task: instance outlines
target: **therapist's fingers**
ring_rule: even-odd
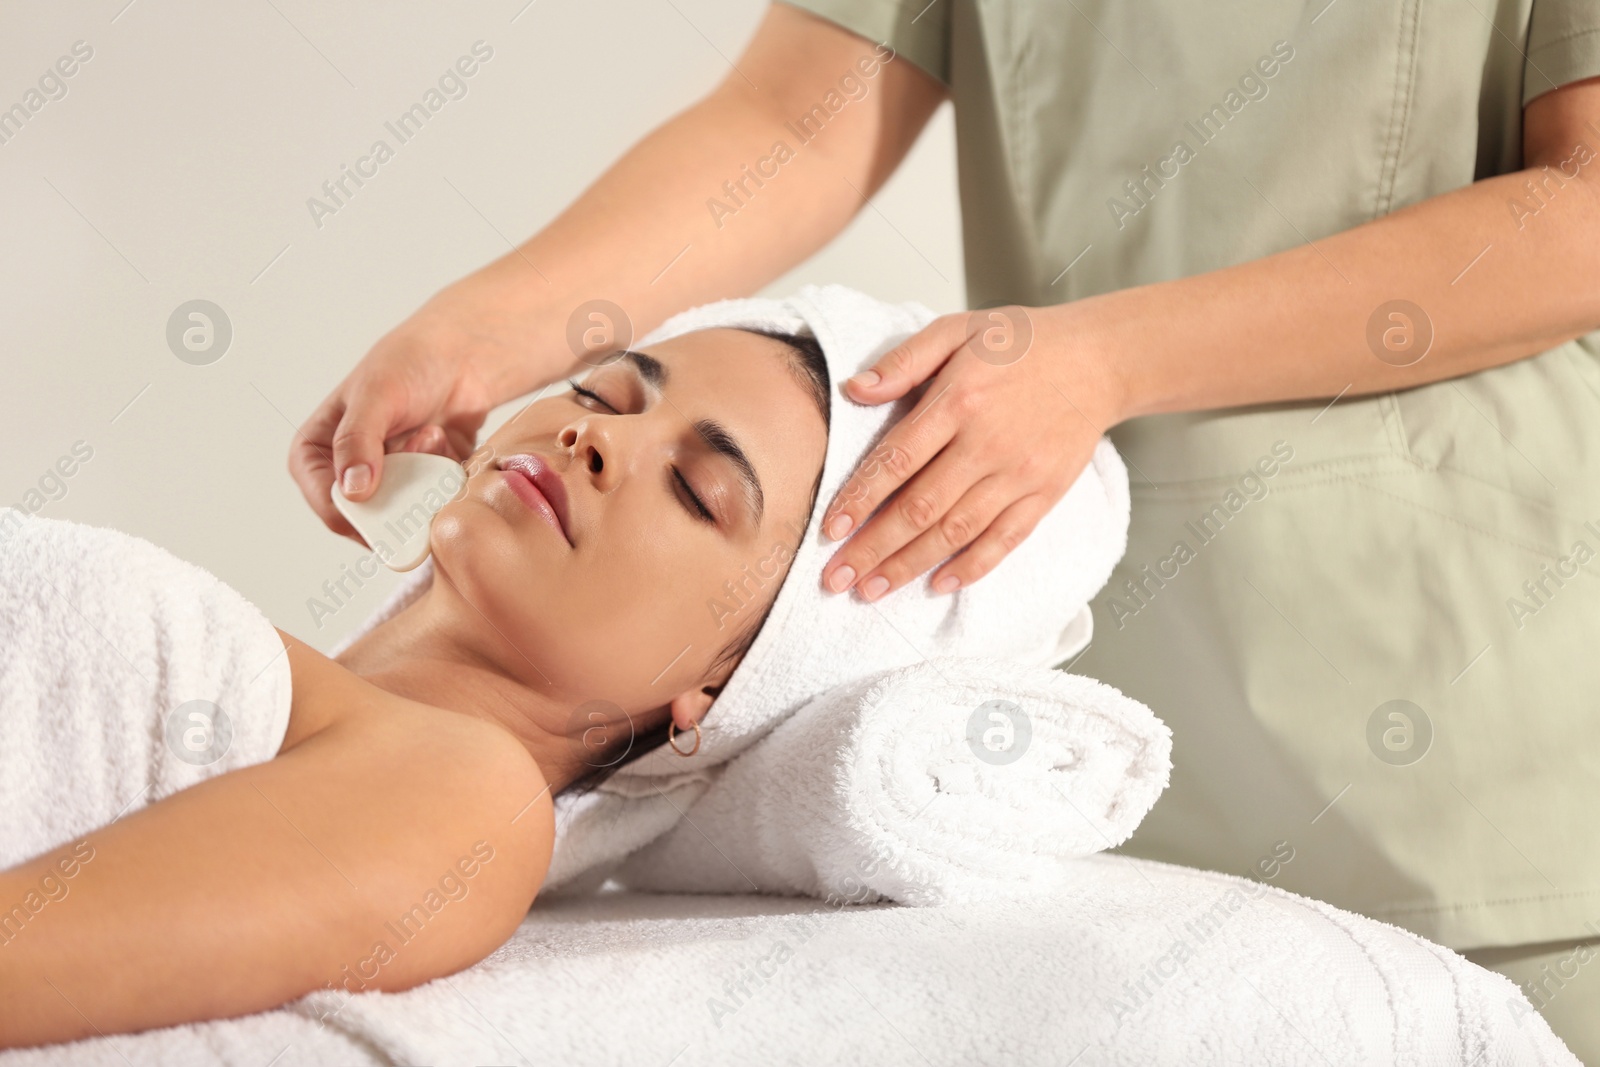
[[[860,402],[874,405],[897,399],[938,372],[953,353],[967,342],[967,316],[947,315],[936,319],[923,329],[885,354],[871,367],[847,379],[844,385],[848,395]]]
[[[420,452],[454,458],[458,458],[452,452],[450,440],[443,427],[437,424],[429,424],[410,433],[401,435],[402,439],[398,447],[386,446],[386,452]]]
[[[1033,494],[1017,500],[1002,511],[981,535],[933,576],[932,585],[936,592],[947,593],[971,585],[990,572],[1028,536],[1056,503],[1045,494]]]
[[[479,448],[478,439],[480,430],[485,419],[485,415],[467,414],[447,422],[443,426],[447,441],[447,454],[458,462],[466,464],[469,456]]]
[[[866,599],[875,599],[889,590],[878,582],[869,590],[865,581],[879,572],[880,565],[926,531],[934,530],[974,483],[973,459],[952,443],[921,468],[892,496],[869,524],[862,529],[823,568],[823,586],[836,593],[854,586]],[[929,566],[944,557],[940,556],[929,561]]]
[[[830,504],[821,523],[823,532],[833,540],[841,540],[863,524],[876,508],[936,456],[954,436],[957,425],[939,408],[942,398],[941,381],[937,379],[910,412],[896,424],[860,463]],[[854,561],[855,574],[878,561],[856,557]]]
[[[348,402],[332,438],[334,468],[344,494],[349,500],[360,501],[368,499],[381,481],[386,441],[397,428],[394,424],[401,407],[401,400],[394,389],[370,388],[354,390],[354,398]]]
[[[1007,507],[1020,496],[1017,487],[1001,474],[990,474],[979,479],[933,523],[858,579],[856,589],[866,600],[875,600],[901,587],[970,545],[987,530]],[[877,537],[881,516],[856,536],[862,539]],[[935,474],[935,467],[931,467],[905,488],[907,492],[913,491],[923,476]],[[952,475],[959,479],[964,468],[953,464]],[[944,588],[935,583],[935,592],[951,592],[956,586]]]
[[[334,479],[331,447],[331,438],[337,427],[337,417],[330,412],[320,436],[330,441],[328,446],[316,446],[311,432],[319,430],[319,418],[315,416],[305,426],[295,448],[291,449],[291,471],[298,482],[308,481],[312,488],[306,495],[308,501],[334,532],[360,540],[359,535],[331,503],[331,486]],[[448,457],[464,463],[472,450],[476,432],[461,426],[432,423],[414,430],[395,435],[384,443],[384,453],[421,452]],[[342,418],[343,408],[337,407],[337,416]]]
[[[328,528],[341,535],[360,541],[359,535],[334,506],[331,499],[331,487],[335,477],[332,438],[345,410],[342,399],[336,394],[326,399],[296,432],[289,451],[288,469],[308,504]]]

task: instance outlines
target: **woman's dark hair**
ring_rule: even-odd
[[[811,396],[823,418],[825,426],[831,425],[831,384],[825,356],[819,343],[813,335],[742,327],[745,332],[754,333],[782,343],[790,349],[793,355],[790,365],[798,380]],[[649,731],[635,734],[621,757],[605,765],[595,767],[570,783],[563,791],[587,792],[594,789],[623,766],[660,747],[668,741],[670,719]],[[746,654],[756,639],[770,612],[770,605],[768,611],[750,618],[713,661],[713,670],[738,661]],[[808,517],[815,506],[822,473],[820,469],[812,487],[807,508]]]

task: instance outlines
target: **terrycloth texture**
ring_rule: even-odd
[[[627,859],[617,876],[629,888],[670,892],[770,892],[924,905],[971,902],[1060,891],[1080,876],[1072,860],[1126,841],[1166,786],[1170,772],[1171,732],[1145,706],[1090,678],[993,660],[951,658],[895,669],[831,691],[817,698],[732,763],[671,831]]]
[[[821,569],[840,547],[820,532],[825,508],[894,422],[910,411],[921,391],[893,405],[865,406],[848,399],[841,384],[933,320],[935,314],[918,304],[889,305],[843,286],[807,286],[791,298],[734,300],[710,304],[674,316],[641,342],[645,345],[699,329],[731,325],[813,333],[822,346],[831,377],[832,411],[818,502],[762,631],[727,682],[705,722],[701,751],[688,760],[661,749],[623,768],[618,774],[645,777],[713,766],[732,758],[820,693],[877,672],[946,655],[989,656],[1043,666],[1056,647],[1057,638],[1105,582],[1125,547],[1129,512],[1127,472],[1110,441],[1102,438],[1084,474],[1027,538],[983,580],[947,596],[931,591],[932,571],[869,606],[854,595],[828,594],[821,585]]]
[[[558,838],[545,888],[578,891],[596,887],[624,856],[671,828],[709,785],[719,768],[814,698],[834,687],[890,669],[949,655],[992,657],[1041,666],[1059,662],[1058,643],[1066,630],[1084,627],[1083,611],[1124,551],[1129,515],[1127,472],[1110,441],[1102,438],[1081,477],[1024,542],[982,580],[949,596],[932,593],[929,573],[869,606],[853,594],[831,595],[821,589],[821,568],[839,546],[822,535],[819,525],[826,505],[892,424],[910,410],[920,392],[893,404],[873,407],[856,404],[843,393],[841,383],[934,319],[933,312],[917,304],[889,305],[842,286],[806,287],[792,298],[732,300],[708,305],[677,315],[640,342],[640,347],[702,328],[738,326],[815,334],[828,360],[832,398],[830,434],[815,511],[758,638],[730,678],[705,721],[700,751],[687,759],[662,749],[625,766],[599,789],[582,796],[557,798]],[[431,559],[404,582],[369,622],[334,650],[334,654],[418,595],[432,578]]]
[[[0,1067],[195,1065],[298,1067],[334,1063],[663,1066],[825,1064],[920,1067],[990,1064],[1153,1067],[1222,1064],[1530,1067],[1577,1064],[1511,982],[1407,932],[1243,879],[1103,854],[1075,862],[1076,880],[1064,896],[934,908],[847,906],[773,896],[684,897],[608,892],[576,900],[540,901],[509,944],[463,973],[400,994],[314,995],[280,1012],[0,1055]]]
[[[273,758],[287,728],[291,696],[290,665],[279,635],[259,609],[213,575],[138,537],[114,530],[34,516],[14,526],[0,512],[0,527],[13,532],[0,541],[0,869],[65,843],[204,778]],[[232,732],[224,751],[208,763],[221,720],[202,704],[181,713],[169,739],[171,713],[192,700],[219,706]],[[198,708],[205,719],[188,718]]]

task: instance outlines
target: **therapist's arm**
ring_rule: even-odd
[[[1364,225],[1272,256],[1196,276],[1122,290],[1047,308],[1012,309],[1012,321],[1032,327],[1031,348],[1013,363],[969,340],[971,316],[945,316],[879,362],[877,385],[847,388],[864,402],[888,401],[932,376],[927,393],[833,501],[825,523],[853,530],[897,487],[896,499],[839,550],[824,571],[830,589],[856,588],[870,600],[905,583],[967,545],[932,576],[936,590],[969,584],[993,568],[1071,486],[1106,428],[1138,415],[1385,392],[1442,380],[1526,358],[1600,327],[1600,78],[1539,96],[1525,110],[1524,171],[1495,177],[1418,203]],[[1426,318],[1379,316],[1389,342],[1381,359],[1368,345],[1368,327],[1383,304],[1410,300]],[[1415,363],[1416,340],[1432,330],[1431,348]],[[1539,209],[1514,215],[1514,200]],[[1537,201],[1527,191],[1530,180],[1544,189]]]
[[[603,320],[585,320],[595,345],[641,336],[675,311],[715,299],[750,294],[811,254],[837,235],[897,167],[945,94],[941,85],[886,46],[878,46],[814,16],[774,3],[747,48],[716,90],[638,142],[569,207],[524,244],[442,291],[381,341],[307,421],[292,444],[289,467],[308,502],[334,531],[355,535],[328,500],[334,473],[368,467],[366,487],[347,494],[365,500],[378,480],[385,445],[466,456],[489,409],[569,373],[581,363],[569,341],[569,323],[583,304],[602,299],[620,307],[630,322],[607,335]],[[790,127],[816,108],[825,119],[803,144]],[[562,146],[551,144],[547,154],[559,161]],[[712,211],[713,199],[731,207],[731,212]],[[824,101],[845,103],[830,113]],[[784,141],[787,159],[772,149]]]

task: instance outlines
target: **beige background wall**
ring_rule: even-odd
[[[320,4],[302,0],[111,0],[98,4],[10,5],[0,39],[0,109],[23,102],[44,76],[43,105],[0,148],[0,333],[7,373],[0,380],[0,507],[42,486],[49,499],[37,514],[118,528],[142,536],[215,573],[262,607],[275,624],[326,650],[396,579],[386,572],[318,629],[305,602],[363,551],[316,521],[285,472],[292,431],[380,336],[441,286],[506,250],[497,230],[518,241],[537,230],[635,139],[715,84],[744,45],[765,7],[755,0],[536,0]],[[945,107],[899,173],[836,243],[766,291],[780,295],[805,282],[842,281],[890,299],[917,299],[941,312],[963,307],[951,116]],[[493,47],[493,58],[333,216],[316,225],[305,201],[358,157],[478,39]],[[179,361],[166,342],[168,316],[189,299],[212,300],[229,316],[234,336],[223,358],[203,367]],[[81,40],[93,55],[58,83],[46,75]],[[59,482],[49,474],[80,440],[93,456]]]

